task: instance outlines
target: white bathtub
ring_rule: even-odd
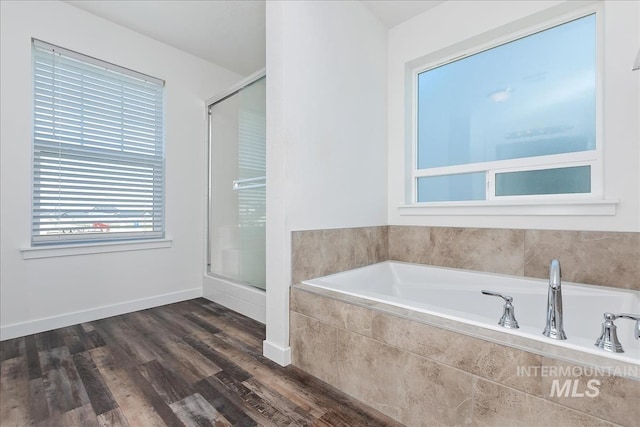
[[[564,282],[562,284],[564,319],[564,328],[568,339],[563,341],[551,339],[542,335],[546,320],[548,280],[521,277],[387,261],[376,264],[314,279],[303,281],[304,284],[442,317],[451,320],[494,330],[634,364],[640,365],[640,340],[634,339],[633,327],[635,322],[625,319],[616,319],[618,337],[624,348],[624,353],[611,353],[597,348],[594,344],[600,333],[604,312],[640,314],[640,291],[634,291]],[[481,294],[481,290],[490,290],[512,296],[519,329],[507,329],[496,324],[502,315],[504,301],[500,298]]]

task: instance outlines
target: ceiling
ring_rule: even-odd
[[[368,9],[388,28],[393,27],[444,2],[444,0],[361,0]]]
[[[110,0],[67,0],[67,3],[103,18],[243,75],[249,75],[265,66],[265,0],[169,0],[159,1],[137,0],[116,1]],[[397,0],[393,1],[377,0],[363,0],[362,2],[386,27],[390,28],[442,3],[436,0]]]

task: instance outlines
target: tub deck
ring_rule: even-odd
[[[438,325],[500,343],[547,355],[558,356],[565,359],[569,353],[573,362],[582,363],[590,358],[576,352],[586,353],[603,359],[598,365],[606,366],[613,361],[619,361],[640,366],[640,340],[634,340],[634,322],[621,319],[616,322],[618,337],[624,346],[625,353],[610,353],[598,348],[594,344],[600,333],[604,312],[640,314],[640,292],[636,291],[564,282],[562,286],[564,318],[564,326],[568,340],[554,340],[542,335],[545,324],[548,284],[546,280],[421,265],[390,261],[375,264],[302,282],[306,290],[321,289],[333,292],[330,297],[341,298],[340,294],[361,299],[357,303],[367,305],[371,302],[387,306],[385,310],[394,311],[392,306],[429,316],[410,315],[431,324]],[[496,324],[502,314],[503,299],[480,294],[483,289],[495,291],[512,296],[519,329],[508,329]]]

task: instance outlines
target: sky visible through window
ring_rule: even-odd
[[[595,13],[593,14],[432,69],[418,74],[417,137],[417,169],[424,169],[591,150],[595,149],[596,47]],[[477,188],[476,194],[462,195],[456,199],[484,199],[484,174],[468,174],[454,179],[472,192],[471,187]],[[420,178],[418,193],[430,181],[435,183],[447,178]]]
[[[585,17],[442,66],[419,74],[418,81],[418,169],[595,149],[595,14]]]

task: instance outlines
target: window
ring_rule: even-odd
[[[163,81],[42,42],[34,39],[32,49],[34,93],[32,244],[39,245],[55,243],[88,242],[164,237],[164,152],[163,129]]]
[[[600,153],[596,136],[596,15],[592,14],[469,56],[416,72],[416,144],[412,182],[415,202],[436,202],[566,198],[571,197],[592,197],[599,194]]]

